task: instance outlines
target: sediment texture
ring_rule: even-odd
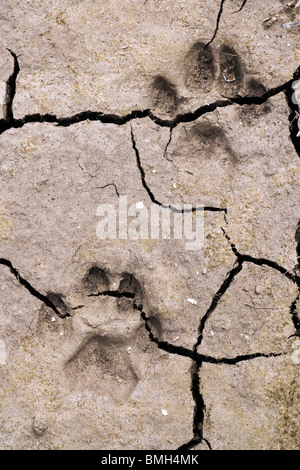
[[[299,45],[300,1],[219,0],[214,2],[189,0],[65,1],[34,3],[4,0],[1,6],[0,94],[2,106],[0,121],[0,286],[0,448],[5,449],[299,449],[299,397],[300,331],[299,297],[300,217]],[[99,205],[117,209],[126,195],[128,207],[160,209],[162,214],[204,215],[204,244],[199,250],[188,250],[184,239],[153,238],[139,227],[135,237],[98,237]]]

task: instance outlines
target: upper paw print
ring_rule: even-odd
[[[243,84],[244,73],[242,64],[239,55],[233,47],[225,44],[220,47],[217,54],[213,49],[213,47],[202,42],[197,42],[192,47],[185,58],[186,68],[186,75],[185,79],[187,86],[197,93],[198,90],[207,93],[216,85],[220,93],[228,93],[235,94],[240,90]]]
[[[172,117],[182,112],[191,111],[190,107],[195,105],[199,107],[207,102],[208,96],[210,101],[224,97],[233,97],[240,95],[260,96],[267,90],[263,84],[256,78],[255,74],[249,73],[240,54],[233,45],[225,43],[217,46],[205,44],[202,40],[194,43],[183,59],[178,69],[178,83],[163,74],[154,77],[151,86],[151,106],[154,112],[160,115]],[[253,111],[249,106],[246,113],[241,112],[241,117],[246,123],[257,115],[268,112],[271,108],[267,105]]]
[[[270,96],[256,69],[252,68],[246,51],[240,51],[238,44],[226,43],[206,45],[204,41],[195,42],[176,66],[177,75],[170,70],[152,80],[152,112],[163,119],[165,124],[160,127],[152,123],[146,133],[136,125],[135,133],[144,169],[148,169],[146,176],[148,187],[153,188],[157,199],[165,204],[184,203],[202,204],[227,209],[231,226],[245,252],[250,250],[259,256],[263,251],[270,258],[276,259],[279,252],[290,258],[295,253],[294,228],[298,218],[294,199],[298,158],[290,138],[289,108],[283,90]],[[280,238],[275,232],[279,230],[277,220],[278,212],[285,213],[286,221]],[[249,97],[253,100],[232,100],[237,97]],[[156,142],[155,151],[149,141]],[[170,124],[172,133],[165,129]],[[266,97],[261,102],[257,97]],[[287,215],[286,206],[290,207]]]

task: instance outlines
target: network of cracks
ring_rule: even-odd
[[[213,40],[217,32],[224,2],[221,3],[215,34],[210,43],[196,42],[186,56],[186,84],[195,95],[198,91],[207,92],[213,87],[217,87],[221,95],[231,96],[200,107],[193,111],[181,114],[176,114],[181,104],[181,99],[174,83],[170,83],[166,77],[160,76],[154,77],[151,90],[153,105],[152,109],[134,111],[124,116],[87,111],[69,117],[59,118],[54,115],[30,114],[21,119],[15,119],[13,113],[13,102],[16,91],[17,78],[20,71],[18,57],[15,52],[10,51],[14,61],[14,70],[7,82],[6,95],[4,107],[4,119],[0,120],[0,133],[12,128],[22,128],[26,123],[45,122],[60,126],[69,126],[81,121],[94,120],[104,123],[112,123],[119,126],[131,121],[148,117],[159,126],[170,128],[170,140],[173,129],[181,123],[196,121],[199,117],[220,107],[239,106],[243,119],[253,119],[257,113],[266,113],[270,111],[269,98],[284,92],[290,110],[287,125],[295,151],[300,155],[298,132],[298,106],[292,100],[294,81],[300,79],[300,66],[288,82],[268,90],[259,82],[246,76],[241,59],[233,47],[225,44],[217,51],[213,49]],[[300,281],[298,265],[290,272],[276,262],[266,258],[257,258],[248,254],[240,253],[226,232],[227,220],[227,210],[223,207],[204,207],[200,210],[219,211],[224,212],[224,223],[223,234],[235,257],[235,263],[222,282],[212,299],[209,307],[199,321],[197,335],[193,347],[188,348],[163,340],[163,329],[159,319],[147,306],[147,294],[134,273],[122,272],[118,286],[112,289],[111,285],[116,285],[111,272],[96,262],[90,266],[81,282],[80,291],[85,303],[90,300],[101,303],[105,298],[114,298],[117,309],[139,317],[140,323],[134,334],[138,336],[141,330],[151,344],[169,354],[182,356],[190,359],[191,392],[194,402],[193,439],[181,445],[180,450],[193,448],[203,441],[211,449],[211,445],[205,436],[204,422],[206,406],[201,391],[201,368],[204,363],[233,365],[260,357],[267,358],[276,356],[281,354],[259,351],[252,354],[230,357],[216,357],[199,353],[199,349],[205,335],[207,323],[217,308],[222,298],[247,264],[271,268],[297,286],[300,293]],[[66,371],[75,380],[79,379],[88,386],[93,386],[95,381],[91,377],[100,377],[102,383],[106,383],[108,391],[113,387],[113,378],[117,376],[121,384],[121,395],[131,392],[139,381],[139,376],[124,348],[129,338],[112,334],[107,335],[97,334],[87,336],[78,349],[66,363]],[[39,300],[55,315],[63,319],[74,316],[76,309],[84,308],[84,304],[71,308],[62,293],[49,292],[43,295],[21,275],[21,270],[13,265],[11,261],[5,258],[0,258],[0,264],[9,269],[21,285],[32,295]],[[174,211],[173,205],[166,206],[157,199],[148,184],[133,131],[131,128],[131,139],[142,184],[152,202]],[[290,306],[290,318],[295,330],[294,336],[300,336],[300,321],[297,311],[299,293]],[[203,131],[202,139],[218,139],[226,143],[226,137],[221,129],[212,127]],[[295,241],[298,263],[300,259],[300,221],[295,230]],[[155,114],[155,110],[168,116],[165,118]],[[247,4],[244,0],[241,9]]]

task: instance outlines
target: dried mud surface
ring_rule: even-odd
[[[2,105],[0,120],[0,449],[186,449],[299,450],[299,411],[300,317],[299,309],[300,201],[299,59],[300,1],[219,0],[214,2],[190,0],[137,0],[28,2],[3,0],[1,7],[0,94]],[[204,246],[198,250],[187,250],[183,239],[149,238],[140,230],[137,237],[98,238],[99,205],[119,206],[126,196],[128,205],[160,209],[162,214],[185,215],[184,204],[192,204],[194,217],[199,211],[204,217]]]

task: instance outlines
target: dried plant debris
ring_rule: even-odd
[[[300,4],[299,0],[294,0],[290,2],[289,2],[281,8],[278,10],[272,13],[269,17],[264,20],[263,21],[263,25],[268,28],[270,27],[285,15],[292,15],[293,17],[299,12]],[[299,21],[292,21],[294,22],[289,22],[282,24],[283,27],[287,29],[291,29],[295,28],[299,26]]]

